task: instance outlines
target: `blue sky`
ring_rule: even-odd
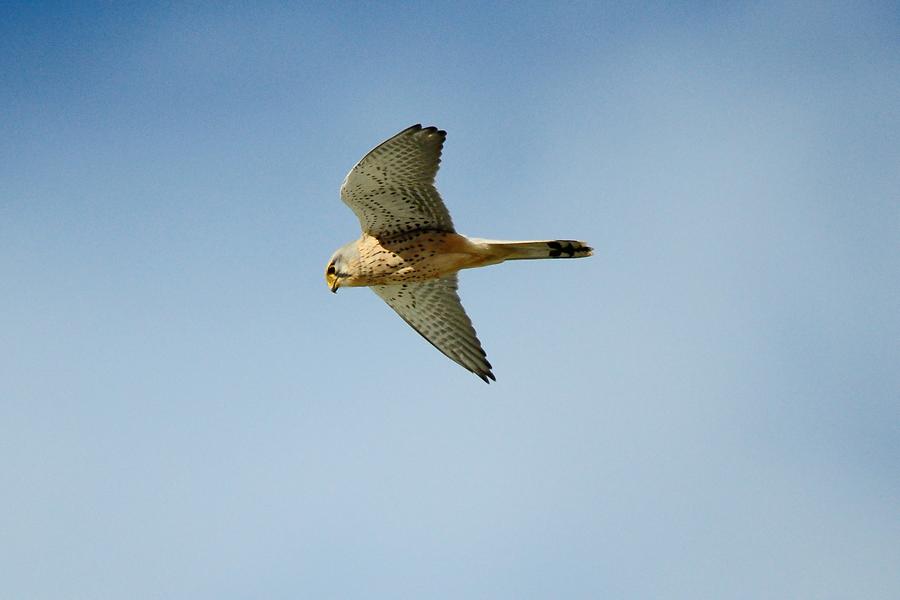
[[[630,6],[617,3],[401,5],[235,3],[182,5],[9,3],[0,8],[0,552],[0,598],[886,598],[900,595],[900,430],[900,281],[900,18],[891,3],[731,3]],[[435,351],[368,290],[327,291],[322,274],[331,251],[358,235],[358,223],[337,196],[340,182],[353,163],[379,141],[417,121],[449,131],[438,184],[461,233],[499,239],[572,238],[588,240],[598,251],[588,260],[513,263],[461,274],[461,294],[499,378],[489,387]]]

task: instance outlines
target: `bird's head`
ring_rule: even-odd
[[[352,242],[337,250],[331,258],[326,268],[325,275],[326,282],[330,290],[334,293],[351,278],[351,272],[350,267],[353,260],[358,260],[359,253],[356,247],[356,242]]]

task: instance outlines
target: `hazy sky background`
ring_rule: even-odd
[[[447,6],[235,3],[206,5],[4,3],[0,17],[0,599],[457,598],[900,598],[900,14],[895,3],[708,3],[636,8],[627,3],[457,3]],[[438,185],[461,232],[485,238],[585,238],[598,250],[591,260],[513,263],[461,274],[461,294],[499,378],[489,387],[435,351],[367,289],[329,294],[322,275],[332,250],[359,235],[358,223],[337,195],[344,174],[373,145],[417,121],[449,131]]]

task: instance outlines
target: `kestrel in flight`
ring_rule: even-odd
[[[341,198],[357,215],[362,228],[362,237],[338,249],[327,264],[325,279],[333,293],[340,287],[370,287],[415,330],[445,355],[485,381],[496,380],[481,344],[457,294],[458,270],[492,265],[508,260],[587,257],[593,250],[583,242],[574,240],[504,241],[470,238],[456,233],[450,216],[434,184],[446,132],[417,124],[402,131],[371,150],[349,172],[341,187]]]

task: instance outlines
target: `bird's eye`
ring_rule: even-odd
[[[334,275],[336,271],[335,267],[333,264],[328,266],[327,273],[329,275]]]

